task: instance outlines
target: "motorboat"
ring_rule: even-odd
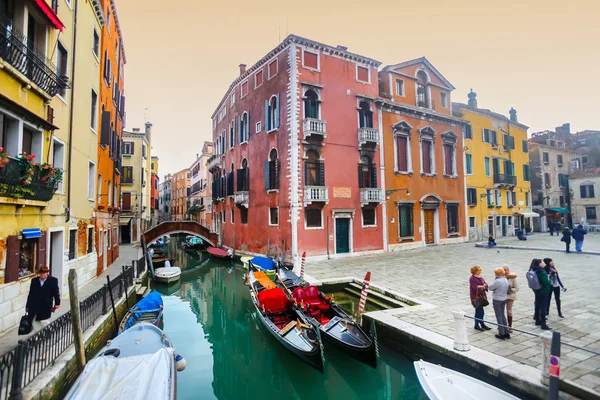
[[[186,250],[196,250],[201,249],[206,246],[205,242],[199,237],[190,235],[186,237],[186,239],[182,244],[182,248]]]
[[[171,266],[169,260],[167,260],[164,267],[154,269],[154,277],[157,282],[168,283],[175,282],[181,278],[181,270],[179,267]]]
[[[233,257],[233,253],[231,249],[226,250],[224,249],[213,247],[208,247],[207,251],[211,256],[224,259],[227,258],[231,258]]]
[[[152,290],[149,294],[144,297],[131,308],[127,312],[121,322],[118,330],[119,334],[123,333],[126,330],[139,323],[146,322],[159,327],[163,317],[163,301],[160,293],[154,290]]]

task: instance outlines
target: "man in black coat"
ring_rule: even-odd
[[[46,266],[39,268],[38,277],[32,279],[29,293],[26,305],[26,311],[31,319],[34,330],[39,331],[49,324],[52,313],[59,308],[61,300],[60,297],[60,292],[58,284],[58,280],[54,277],[49,276],[49,270]]]

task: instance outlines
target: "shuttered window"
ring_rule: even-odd
[[[404,136],[396,136],[397,156],[397,167],[399,172],[408,172],[408,138]]]
[[[402,204],[404,205],[399,205],[398,209],[399,227],[399,231],[400,237],[410,237],[414,236],[413,217],[413,204]]]
[[[424,140],[422,142],[422,150],[423,168],[423,172],[427,174],[431,174],[432,172],[432,163],[431,154],[432,142]]]

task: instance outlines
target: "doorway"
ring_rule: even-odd
[[[51,276],[57,278],[59,287],[60,293],[63,293],[63,267],[64,235],[64,231],[55,231],[50,233],[50,243],[49,248],[50,252],[49,259],[49,267]]]
[[[502,216],[502,236],[507,236],[507,227],[508,229],[507,222],[507,218],[506,216]]]
[[[435,244],[435,221],[434,216],[435,210],[425,210],[424,213],[425,236],[425,244]]]
[[[335,218],[335,234],[336,254],[342,254],[350,252],[350,218]]]
[[[488,220],[488,233],[489,237],[495,238],[495,233],[494,218],[492,217],[491,216]]]

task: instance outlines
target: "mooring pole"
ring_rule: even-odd
[[[76,269],[70,269],[68,277],[69,295],[71,312],[70,312],[73,334],[77,365],[79,372],[83,371],[86,363],[85,356],[85,350],[81,325],[80,305],[78,297],[77,274]]]
[[[110,278],[107,274],[108,289],[112,307],[115,323],[115,335],[118,335],[118,319],[116,310],[112,291]]]
[[[128,310],[129,310],[128,301],[128,294],[127,290],[128,286],[128,282],[126,280],[124,283],[125,300],[127,309]],[[122,266],[122,280],[123,280],[127,279],[125,277],[125,266]]]

